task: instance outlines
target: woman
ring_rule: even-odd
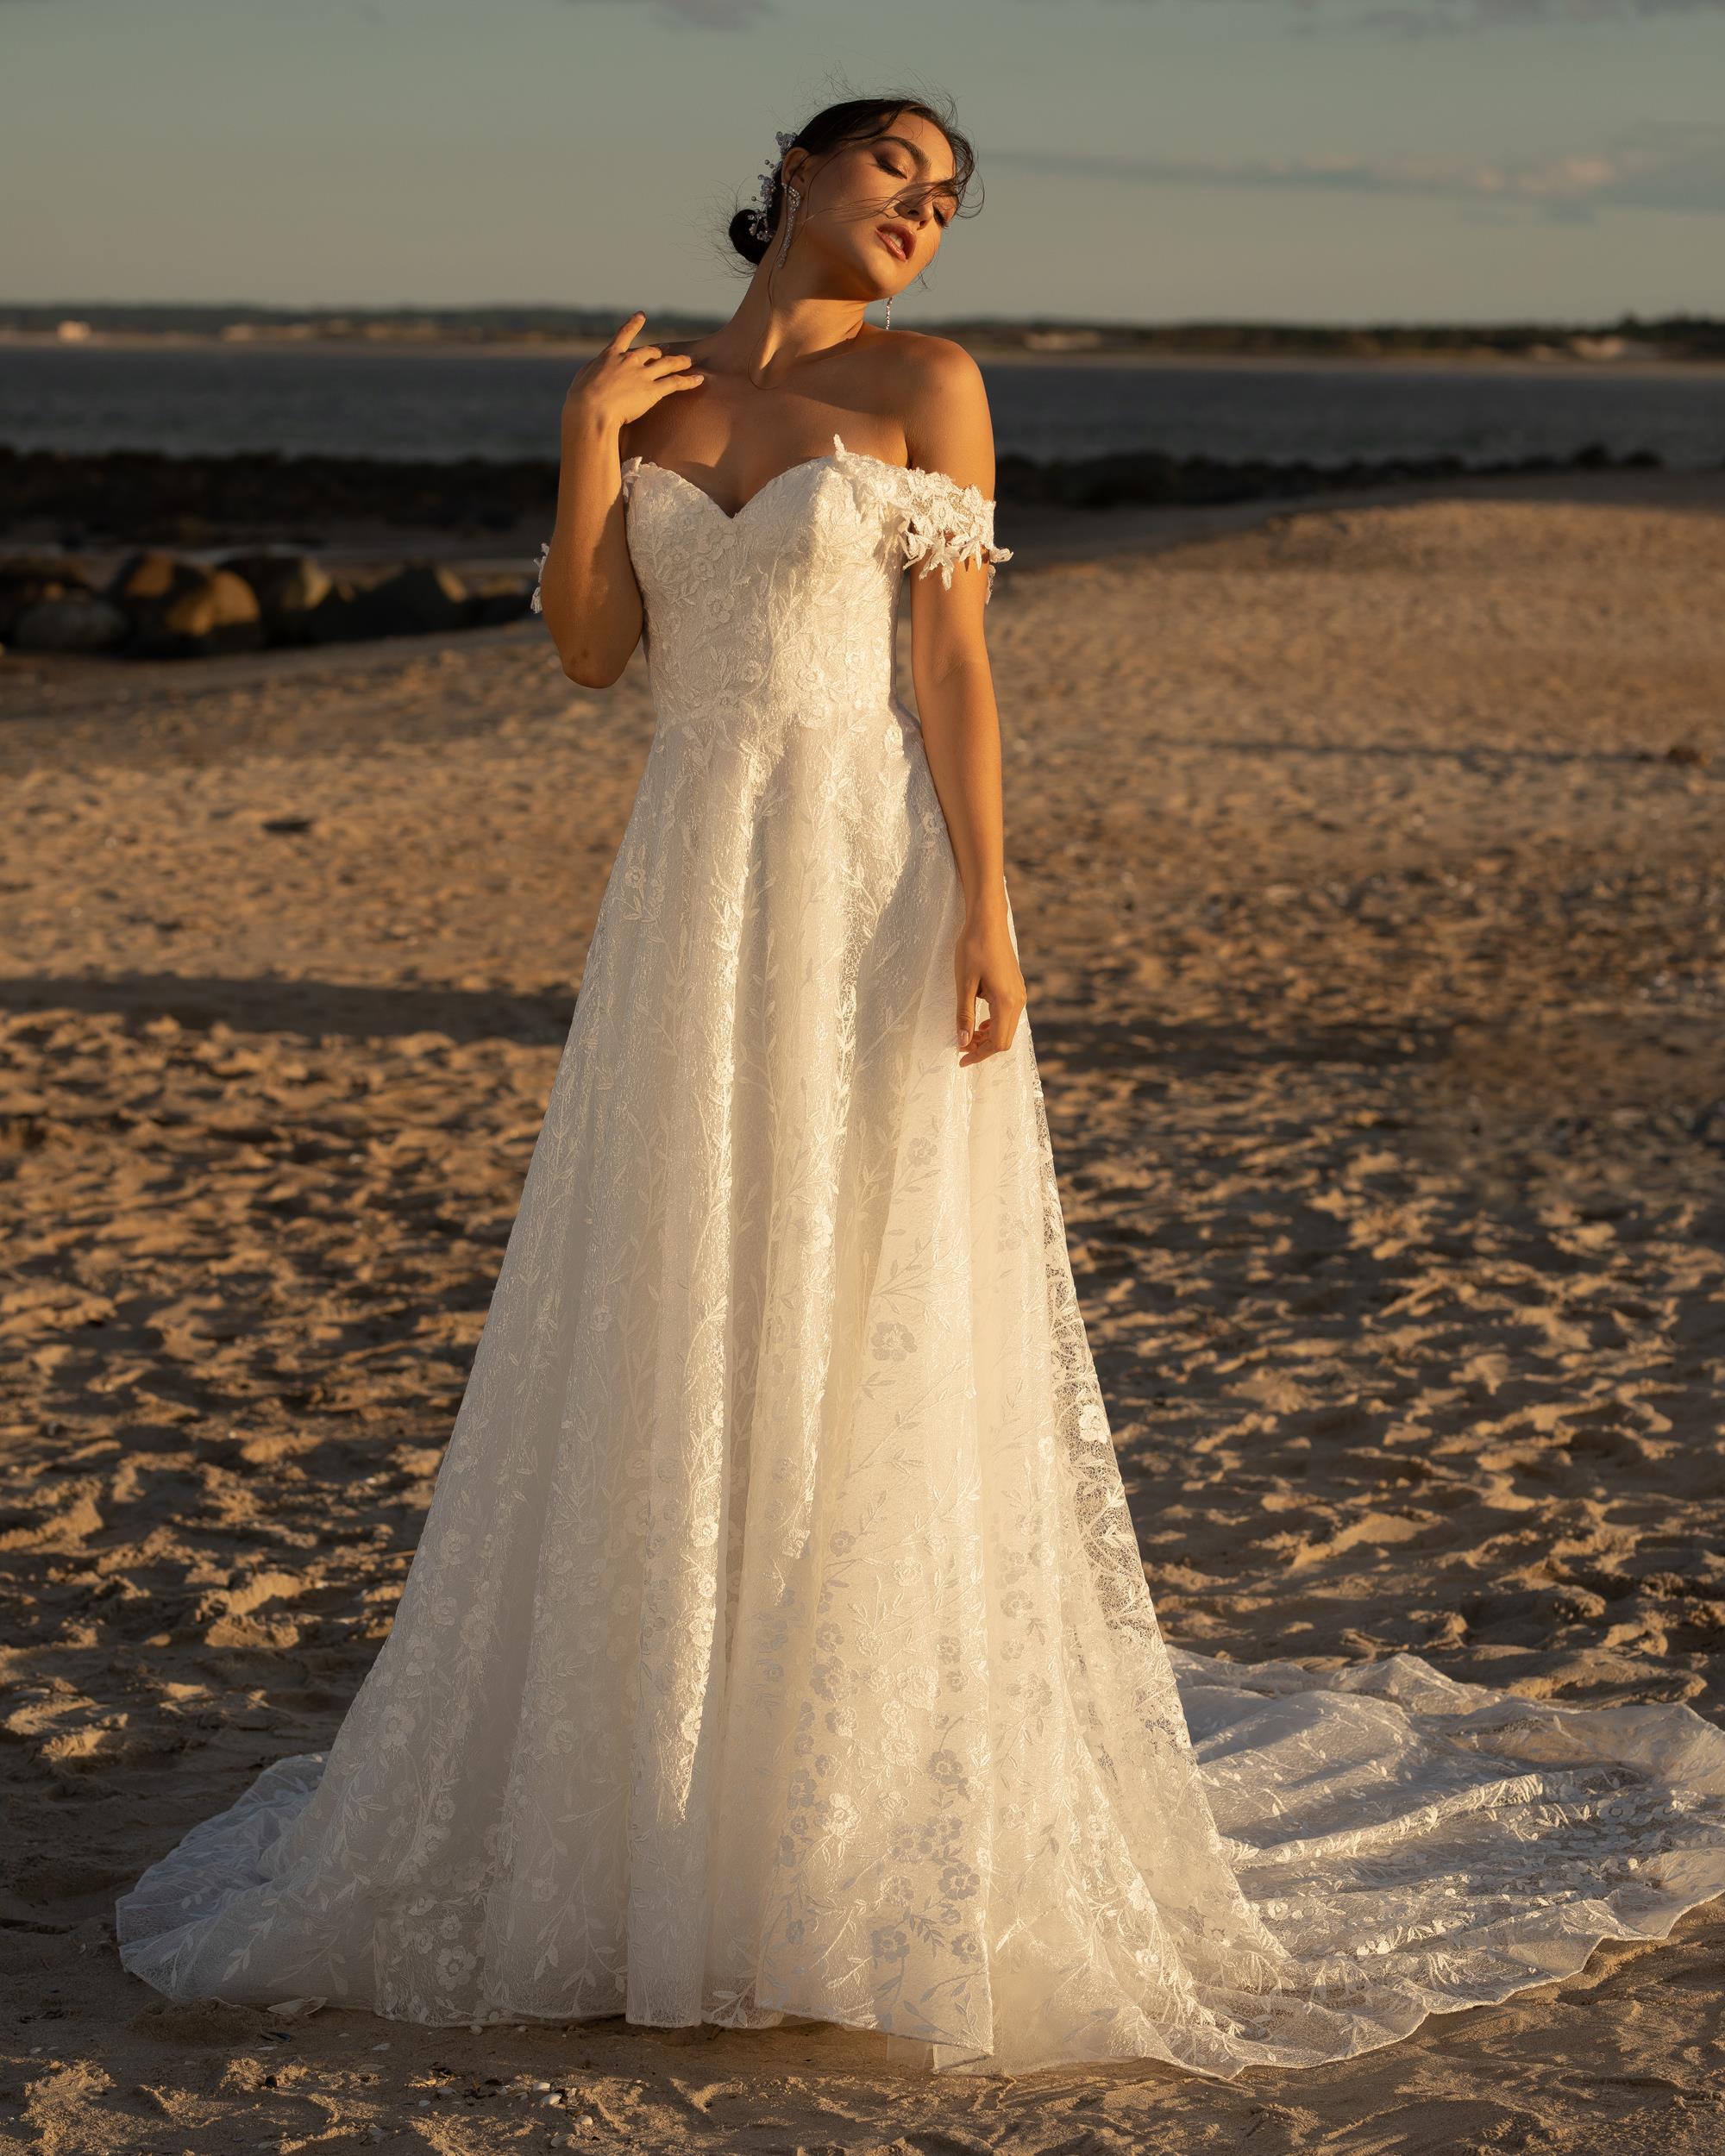
[[[633,347],[637,315],[574,381],[565,411],[560,507],[542,559],[543,612],[572,679],[608,684],[645,640],[658,718],[481,1342],[392,1633],[327,1754],[285,1759],[147,1872],[117,1912],[125,1965],[171,1996],[265,2003],[305,1993],[428,2023],[593,2017],[756,2027],[806,2015],[914,2038],[932,2065],[1015,2070],[1082,2059],[1151,2057],[1226,2078],[1254,2063],[1309,2065],[1392,2041],[1435,2010],[1494,2000],[1578,1966],[1600,1937],[1662,1936],[1678,1912],[1725,1890],[1725,1738],[1683,1705],[1574,1709],[1458,1684],[1406,1654],[1325,1673],[1169,1651],[1148,1595],[1070,1269],[1002,863],[999,741],[982,628],[994,564],[991,429],[978,371],[955,346],[864,322],[930,262],[966,191],[969,147],[928,103],[889,97],[835,106],[782,141],[761,215],[732,229],[755,273],[731,322],[681,348]],[[894,695],[894,627],[907,563],[919,721]]]

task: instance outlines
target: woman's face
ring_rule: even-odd
[[[900,291],[927,267],[938,248],[944,230],[957,210],[952,148],[938,126],[916,114],[896,116],[877,137],[840,144],[818,165],[790,166],[787,177],[802,185],[804,202],[798,220],[800,234],[841,270],[848,285],[859,285],[873,297]]]

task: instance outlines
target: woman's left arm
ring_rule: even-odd
[[[925,752],[949,831],[964,893],[964,919],[955,949],[956,1025],[961,1068],[1009,1049],[1026,1005],[1026,990],[1008,924],[1004,864],[1004,824],[1000,726],[984,633],[984,611],[991,571],[985,560],[953,566],[950,590],[938,573],[912,571],[912,670]],[[992,424],[981,371],[967,351],[944,339],[920,338],[905,431],[913,466],[943,474],[992,504],[995,479]],[[988,1016],[977,1023],[975,1004],[979,994],[988,1004]]]

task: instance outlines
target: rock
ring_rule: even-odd
[[[46,555],[0,557],[0,641],[10,640],[18,615],[41,601],[60,599],[90,592],[93,588],[91,580],[78,561],[70,557]]]
[[[423,560],[411,561],[380,582],[355,593],[350,604],[361,625],[359,633],[376,636],[446,633],[464,625],[468,594],[461,578],[448,567]]]
[[[371,586],[338,586],[307,618],[310,640],[318,642],[400,635],[438,634],[457,630],[464,624],[468,602],[466,587],[454,570],[423,561],[416,561]]]
[[[330,587],[318,605],[306,614],[303,626],[304,640],[309,643],[322,644],[361,638],[371,633],[355,604],[361,594],[350,578],[338,574],[331,580]]]
[[[509,573],[497,573],[482,578],[474,586],[467,603],[466,617],[470,626],[491,626],[510,623],[530,615],[533,584]]]
[[[270,642],[294,643],[310,641],[309,617],[333,590],[331,579],[314,558],[301,553],[263,553],[238,554],[223,560],[218,567],[243,579],[256,597]]]
[[[132,557],[116,573],[108,596],[127,613],[133,627],[129,652],[144,657],[188,657],[260,649],[267,638],[259,603],[248,583],[229,571],[185,561],[166,554],[149,553]]]
[[[122,562],[107,587],[106,598],[127,616],[131,630],[127,650],[146,655],[156,655],[163,632],[162,623],[166,610],[179,597],[198,588],[202,573],[196,566],[165,551],[147,550],[133,555]]]
[[[193,566],[165,551],[144,550],[128,557],[116,570],[108,587],[107,596],[130,616],[160,606],[181,588],[185,588],[196,573]]]
[[[44,653],[90,653],[112,649],[125,642],[132,624],[121,610],[92,592],[74,592],[40,599],[24,605],[13,617],[6,641],[16,649]]]
[[[254,649],[263,642],[261,612],[255,595],[245,580],[223,569],[206,571],[198,585],[179,593],[163,611],[163,629],[170,635],[210,645],[219,640],[223,649]]]
[[[133,631],[128,651],[140,656],[177,657],[260,649],[266,639],[260,609],[249,585],[229,571],[187,561],[166,552],[146,551],[129,557],[116,572],[106,596],[128,616]]]

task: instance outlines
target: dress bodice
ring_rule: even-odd
[[[985,565],[991,592],[994,565],[1012,556],[993,539],[994,504],[972,486],[848,449],[836,433],[832,452],[798,462],[770,479],[731,515],[683,475],[636,455],[623,464],[627,538],[645,611],[644,642],[660,722],[674,725],[824,724],[846,712],[879,711],[893,697],[898,603],[904,567],[940,573],[947,587],[958,564]]]

